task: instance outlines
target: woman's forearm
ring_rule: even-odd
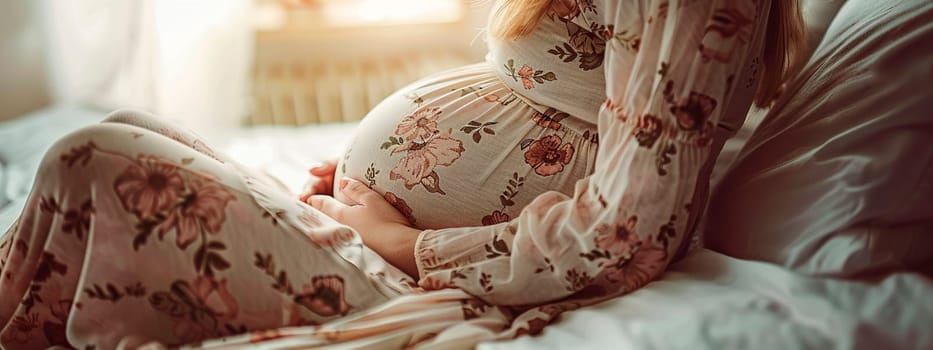
[[[414,278],[416,280],[420,279],[415,260],[414,251],[416,241],[421,231],[417,229],[402,225],[394,225],[378,237],[372,237],[373,242],[368,242],[364,237],[364,243],[379,254],[388,262]]]

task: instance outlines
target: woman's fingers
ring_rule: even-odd
[[[314,195],[309,197],[307,203],[321,212],[339,222],[352,228],[360,234],[364,244],[386,244],[384,239],[380,240],[380,234],[387,232],[396,232],[402,230],[406,232],[415,234],[419,231],[410,227],[407,218],[397,210],[379,194],[358,181],[346,178],[341,180],[338,199],[330,196]],[[392,249],[400,249],[396,247]]]
[[[329,180],[321,178],[311,187],[315,194],[332,195],[332,179]]]
[[[309,202],[309,198],[315,194],[311,191],[307,191],[299,195],[299,200],[306,203],[310,204]]]
[[[326,176],[333,176],[336,170],[337,165],[337,161],[327,161],[322,164],[318,166],[309,169],[309,173],[312,175],[321,177]]]
[[[318,166],[309,168],[310,178],[306,183],[298,199],[306,203],[310,196],[319,194],[332,195],[333,191],[332,190],[337,163],[337,160],[328,160]]]
[[[307,202],[309,197],[313,195],[331,195],[332,193],[331,186],[332,188],[332,183],[320,178],[310,178],[302,190],[301,194],[299,196],[299,200],[303,202]]]
[[[384,198],[364,184],[356,180],[348,178],[342,178],[340,184],[340,190],[351,203],[346,204],[361,204],[369,206],[374,206],[382,203],[387,204]]]
[[[306,203],[325,214],[338,221],[343,221],[343,213],[347,206],[330,196],[320,195],[312,195],[307,198]]]

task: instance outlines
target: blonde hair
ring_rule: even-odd
[[[542,18],[552,6],[553,0],[502,0],[496,9],[495,14],[490,20],[489,26],[491,33],[494,37],[512,39],[524,36],[532,32]]]
[[[806,51],[806,30],[800,10],[799,0],[772,0],[767,26],[763,57],[763,75],[756,92],[754,103],[760,107],[767,107],[779,96],[784,85],[797,73],[804,62]],[[562,0],[502,0],[490,21],[490,32],[496,38],[514,39],[530,34],[548,10]]]

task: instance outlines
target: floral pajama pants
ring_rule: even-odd
[[[215,153],[195,135],[140,112],[122,111],[113,113],[103,123],[75,131],[56,142],[45,155],[23,213],[0,240],[0,345],[11,350],[56,347],[110,349],[152,346],[249,347],[260,343],[267,347],[321,347],[454,348],[471,347],[480,341],[511,338],[537,332],[563,312],[590,303],[579,300],[518,309],[490,305],[457,289],[423,290],[412,279],[364,246],[356,233],[303,203],[271,177],[243,167],[222,154]]]
[[[245,333],[252,340],[283,336],[280,331],[257,332],[281,327],[317,325],[362,311],[413,291],[413,281],[361,245],[357,234],[301,203],[258,173],[250,173],[209,148],[191,134],[137,112],[116,112],[101,124],[75,131],[59,140],[45,155],[24,212],[3,237],[0,249],[2,276],[0,283],[0,343],[6,348],[44,348],[52,346],[112,348],[153,342],[174,345]],[[322,333],[318,327],[307,327],[305,333]]]

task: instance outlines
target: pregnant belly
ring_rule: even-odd
[[[338,167],[338,175],[354,178],[372,187],[407,216],[414,226],[421,229],[484,225],[507,221],[538,195],[549,190],[571,193],[577,180],[591,173],[596,151],[595,127],[571,128],[549,119],[516,96],[487,69],[485,63],[449,71],[410,85],[391,96],[373,109],[361,123],[354,139]]]

